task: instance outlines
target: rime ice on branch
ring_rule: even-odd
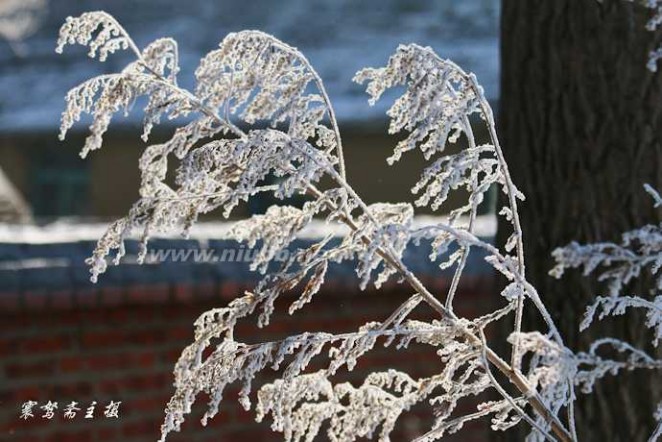
[[[557,264],[549,273],[558,278],[569,268],[582,268],[585,276],[596,272],[598,281],[606,281],[608,288],[608,296],[598,296],[592,304],[588,306],[580,326],[583,331],[592,324],[596,316],[601,320],[609,316],[624,315],[628,309],[638,308],[646,311],[646,327],[652,329],[652,343],[656,348],[662,336],[662,295],[658,294],[662,286],[662,276],[659,271],[662,266],[662,224],[660,225],[649,225],[623,233],[620,243],[599,243],[583,245],[574,242],[552,252]],[[590,392],[596,379],[608,373],[615,374],[624,369],[662,369],[662,362],[625,342],[614,338],[602,338],[593,343],[588,355],[580,355],[580,359],[590,360],[595,368],[578,376],[577,381],[586,392]],[[655,286],[648,294],[624,296],[623,292],[631,281],[640,276],[644,272],[649,273],[655,279]],[[598,356],[598,350],[602,348],[607,348],[612,353],[627,355],[627,359],[613,360]],[[662,206],[662,197],[649,185],[645,183],[644,188],[652,196],[655,207]],[[655,416],[658,425],[650,440],[657,440],[662,434],[662,414],[658,411]]]
[[[139,230],[143,260],[150,235],[175,229],[185,234],[201,214],[218,210],[227,218],[237,205],[263,192],[282,200],[297,194],[308,196],[302,207],[273,206],[264,214],[236,223],[232,236],[258,249],[251,267],[263,275],[256,288],[222,307],[205,312],[195,323],[195,341],[184,349],[174,369],[175,391],[166,408],[162,440],[172,431],[178,431],[200,392],[212,398],[202,424],[217,413],[227,385],[241,383],[240,401],[248,409],[256,398],[257,419],[272,418],[272,430],[282,433],[287,441],[310,440],[323,431],[332,440],[352,441],[367,436],[386,442],[399,417],[421,401],[435,409],[435,424],[419,441],[432,441],[459,430],[469,421],[488,417],[495,431],[504,431],[521,422],[531,426],[531,440],[575,440],[572,406],[575,384],[587,390],[604,374],[635,366],[655,366],[658,362],[634,349],[618,347],[630,356],[626,362],[604,360],[596,353],[605,341],[583,354],[567,349],[537,292],[526,280],[522,239],[517,204],[523,197],[511,180],[495,130],[492,111],[475,77],[427,48],[415,45],[401,45],[383,68],[361,70],[354,79],[365,84],[372,104],[390,87],[404,89],[389,111],[391,133],[407,132],[387,162],[396,163],[406,152],[420,151],[427,163],[412,191],[417,197],[413,203],[367,205],[346,180],[342,141],[331,102],[316,71],[298,50],[263,32],[245,31],[227,35],[195,70],[196,86],[192,91],[180,88],[177,42],[161,38],[140,50],[116,20],[102,11],[67,19],[59,34],[58,51],[73,43],[88,46],[90,56],[102,60],[118,50],[130,50],[136,58],[120,72],[92,78],[68,93],[61,137],[86,113],[93,119],[81,156],[100,148],[113,115],[129,111],[138,98],[146,101],[143,140],[148,142],[151,129],[165,117],[177,126],[168,142],[146,146],[140,160],[140,197],[126,216],[110,226],[89,260],[93,281],[106,270],[111,253],[116,265],[125,254],[124,239]],[[369,322],[356,331],[340,334],[313,331],[272,342],[249,344],[236,340],[235,325],[256,312],[259,326],[268,325],[278,299],[285,291],[299,293],[290,306],[290,315],[303,308],[321,288],[330,265],[352,260],[362,289],[372,283],[378,288],[394,276],[413,293],[389,318]],[[352,370],[359,359],[379,343],[403,352],[411,341],[434,347],[439,358],[439,374],[419,380],[393,370],[370,374],[360,386],[332,383],[338,370]],[[454,297],[471,249],[486,250],[489,263],[509,280],[492,313],[478,318],[461,318],[454,310]],[[502,250],[476,237],[473,232],[477,210],[490,186],[503,190],[508,203],[498,211],[512,226],[512,235]],[[432,293],[403,262],[403,250],[424,240],[431,242],[430,259],[441,267],[456,269],[448,293]],[[339,242],[327,237],[293,252],[285,263],[274,262],[280,251],[292,247],[301,230],[315,217],[348,226],[348,233]],[[451,191],[466,190],[467,204],[451,212],[446,222],[413,228],[414,207],[442,208]],[[491,348],[483,330],[499,320],[513,323],[511,355],[498,356]],[[522,309],[535,308],[546,321],[549,330],[526,332],[521,330]],[[439,316],[431,322],[414,321],[409,314],[422,303]],[[266,369],[280,370],[278,380],[252,389],[258,373]],[[486,127],[490,141],[478,146],[473,133],[477,124]],[[483,400],[473,412],[457,405],[473,395]],[[311,373],[305,370],[314,358],[327,358],[326,368]],[[449,155],[445,148],[464,137],[467,147]],[[173,161],[177,164],[174,184],[165,180]],[[264,185],[268,177],[278,177],[277,184]]]

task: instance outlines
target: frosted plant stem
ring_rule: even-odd
[[[662,422],[659,422],[654,431],[653,434],[649,437],[648,442],[657,442],[662,435]]]
[[[500,165],[505,181],[505,186],[512,215],[514,232],[516,239],[516,245],[518,265],[518,272],[523,279],[525,279],[525,266],[524,257],[523,238],[519,216],[515,186],[510,175],[506,160],[500,145],[491,108],[487,103],[482,91],[477,84],[473,75],[466,74],[459,66],[455,65],[457,70],[464,73],[480,104],[482,113],[486,120],[486,125]],[[524,296],[520,294],[517,300],[517,305],[514,328],[514,332],[518,334],[521,332],[521,327],[524,302]],[[517,356],[519,344],[517,338],[514,343],[511,358],[511,363],[518,368],[519,360]],[[433,51],[429,51],[437,60],[442,61]]]
[[[522,376],[519,371],[516,371],[497,355],[488,347],[486,350],[486,358],[515,385],[534,409],[545,421],[551,425],[552,432],[557,436],[559,440],[566,442],[570,442],[574,440],[572,435],[563,425],[559,420],[543,403],[537,392],[531,388],[527,381]]]
[[[515,232],[518,263],[518,273],[522,279],[525,279],[525,267],[522,234],[517,204],[514,185],[512,181],[504,155],[499,142],[495,127],[495,123],[491,109],[483,103],[484,99],[481,97],[481,106],[486,119],[490,137],[494,146],[506,182],[509,204],[512,214],[513,225]],[[511,354],[511,364],[519,370],[519,365],[521,360],[518,356],[519,348],[519,334],[522,328],[522,320],[524,304],[524,298],[523,294],[518,294],[517,305],[515,316],[514,331],[516,335]],[[476,92],[480,93],[473,80],[471,83]],[[546,312],[542,314],[548,316],[551,322],[551,318]],[[560,335],[557,334],[560,340]]]
[[[544,420],[550,424],[554,433],[563,441],[571,441],[572,437],[555,415],[546,407],[540,398],[521,373],[519,369],[514,369],[496,354],[489,346],[485,351],[488,359],[494,364],[496,368],[510,380],[527,399],[531,405]],[[422,283],[412,272],[397,259],[385,251],[380,249],[379,253],[387,263],[395,268],[416,292],[420,294],[429,306],[444,318],[449,320],[475,344],[482,347],[482,341],[464,325],[459,322],[458,317],[444,306]],[[443,226],[447,231],[456,237],[464,240],[471,239],[474,244],[479,245],[491,251],[505,260],[494,246],[485,243],[468,232],[461,232],[449,226]],[[349,220],[348,226],[356,231],[356,225]],[[558,335],[558,330],[553,329]]]
[[[456,64],[447,60],[443,60],[433,51],[428,48],[424,48],[425,51],[439,62],[451,65],[457,72],[461,72],[470,85],[479,103],[482,113],[486,120],[486,124],[490,138],[495,149],[500,166],[506,182],[505,185],[508,196],[509,204],[512,211],[514,229],[517,240],[517,255],[519,270],[523,276],[525,273],[524,252],[522,238],[522,234],[517,205],[516,189],[510,175],[506,160],[500,145],[495,126],[494,118],[490,107],[481,89],[477,83],[473,74],[468,74]]]
[[[385,330],[387,327],[396,322],[401,322],[405,318],[420,304],[422,298],[418,293],[413,295],[409,298],[396,309],[387,319],[383,321],[380,327],[380,330]]]
[[[498,260],[502,264],[507,265],[508,261],[504,255],[494,246],[481,240],[472,234],[466,231],[456,229],[451,226],[440,224],[424,227],[417,230],[419,232],[439,230],[449,234],[458,240],[472,246],[478,247],[483,249]],[[533,286],[522,278],[519,274],[515,274],[515,278],[518,283],[522,284],[526,292],[531,298],[534,304],[539,311],[543,319],[548,326],[555,340],[562,344],[560,333],[546,308],[542,302],[537,292]]]
[[[346,179],[346,171],[344,158],[344,154],[341,137],[334,109],[325,87],[321,78],[317,72],[310,63],[306,56],[295,48],[274,39],[272,39],[272,44],[296,56],[311,74],[322,97],[329,114],[329,118],[337,141],[337,153],[339,161],[339,172],[343,179]]]
[[[573,382],[570,380],[568,380],[570,391],[569,403],[567,407],[567,417],[570,431],[574,441],[578,441],[577,430],[576,432],[575,411],[575,391]]]
[[[491,349],[488,347],[484,348],[487,359],[514,384],[541,417],[550,424],[553,432],[563,441],[573,441],[572,436],[558,419],[544,404],[536,392],[522,375],[519,370],[510,366]],[[396,268],[405,279],[423,298],[429,305],[443,317],[449,320],[464,334],[474,343],[482,347],[483,344],[479,338],[462,324],[458,320],[454,313],[450,311],[434,297],[413,273],[392,257],[384,253],[384,259]]]
[[[469,247],[462,247],[462,255],[455,271],[447,296],[446,303],[446,307],[452,310],[453,308],[453,300],[466,264],[470,249]],[[467,136],[468,144],[470,149],[474,149],[476,146],[475,137],[468,117],[465,114],[464,119],[465,132]],[[477,207],[473,205],[470,212],[468,226],[467,230],[472,234],[476,216]],[[474,187],[476,182],[474,178]]]
[[[512,212],[512,218],[514,233],[516,240],[517,261],[518,265],[517,273],[520,280],[525,281],[525,269],[523,239],[517,203],[517,192],[511,177],[496,131],[493,114],[481,89],[478,85],[473,74],[468,74],[453,62],[443,60],[432,50],[424,47],[425,51],[440,63],[447,63],[463,75],[470,85],[477,99],[488,130],[489,136],[494,147],[504,178],[504,184],[508,198],[509,205]],[[524,294],[518,294],[514,325],[514,331],[518,337],[521,331],[524,302]],[[538,297],[537,293],[531,293],[534,303],[552,330],[557,330],[551,317]],[[520,358],[517,357],[519,349],[519,338],[516,338],[511,355],[511,364],[519,371]],[[560,334],[556,331],[555,336],[559,343],[563,344]]]
[[[481,342],[483,343],[482,350],[482,354],[485,371],[493,386],[497,391],[511,406],[525,421],[546,438],[552,441],[557,440],[554,438],[527,415],[525,411],[519,406],[511,395],[506,392],[494,376],[490,368],[490,364],[487,357],[486,350],[488,348],[486,339],[484,334],[484,330],[480,327],[479,331]],[[573,442],[577,438],[573,437]]]
[[[491,109],[481,101],[481,105],[486,116],[488,129],[506,182],[506,186],[508,194],[509,204],[512,211],[512,217],[517,243],[518,273],[522,280],[525,280],[525,268],[523,242],[520,221],[514,187],[503,152],[500,146]],[[522,329],[522,320],[524,304],[524,295],[520,293],[517,300],[517,306],[515,314],[514,331],[516,337],[513,346],[511,354],[511,363],[518,371],[520,368],[521,360],[518,356],[519,348],[519,334]],[[539,298],[536,291],[534,303],[544,317],[549,326],[556,329],[554,322]],[[557,330],[555,335],[561,344],[563,340]],[[476,90],[477,88],[475,84],[472,80],[472,84]]]

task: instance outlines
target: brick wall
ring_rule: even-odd
[[[236,284],[220,284],[203,286],[159,284],[118,289],[89,290],[82,292],[23,293],[17,308],[4,308],[0,317],[0,440],[40,442],[61,441],[157,441],[164,407],[172,391],[172,368],[181,351],[193,338],[192,322],[206,309],[224,304],[243,288]],[[279,303],[271,325],[259,331],[250,319],[238,328],[239,339],[250,341],[272,339],[306,330],[349,331],[369,320],[384,319],[409,294],[395,285],[385,291],[358,292],[341,287],[326,290],[316,296],[312,303],[294,316],[285,315],[287,298]],[[255,424],[252,413],[243,412],[234,400],[237,390],[231,390],[226,393],[221,413],[204,429],[199,422],[206,400],[199,396],[198,405],[180,433],[171,435],[170,441],[260,441],[281,440],[280,435],[271,433],[267,423]],[[369,371],[392,368],[404,369],[413,376],[430,375],[441,362],[430,348],[414,346],[403,352],[380,348],[364,358],[354,372],[338,375],[337,380],[359,382]],[[473,278],[461,288],[461,310],[468,314],[478,314],[486,305],[489,282],[481,278]],[[392,441],[409,440],[431,426],[431,413],[423,406],[402,417]],[[52,420],[42,419],[43,410],[36,409],[34,418],[24,421],[19,418],[21,403],[33,399],[43,406],[48,400],[57,401],[60,408]],[[486,426],[484,422],[463,430],[455,440],[478,441],[485,439]],[[112,400],[122,400],[119,419],[103,417],[103,406]],[[62,407],[75,400],[82,409],[73,420],[64,420]],[[85,419],[83,415],[92,400],[98,403],[94,419]],[[431,285],[440,291],[445,288],[447,280],[430,281]],[[423,309],[417,315],[423,318],[427,313]],[[265,379],[273,379],[273,374],[266,373]]]

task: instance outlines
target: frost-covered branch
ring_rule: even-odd
[[[662,295],[654,294],[662,288],[662,277],[658,274],[662,263],[662,225],[649,225],[624,233],[620,243],[599,243],[583,245],[574,242],[552,252],[557,264],[549,273],[559,279],[569,268],[582,268],[585,276],[596,272],[598,281],[607,281],[609,296],[597,296],[592,304],[588,306],[580,325],[580,330],[585,330],[593,323],[597,315],[598,321],[610,316],[624,315],[628,309],[637,308],[646,310],[646,321],[645,326],[653,331],[652,343],[656,347],[662,335]],[[588,393],[592,391],[596,381],[608,374],[616,375],[623,370],[646,369],[662,369],[662,361],[656,359],[626,342],[612,338],[603,338],[595,341],[586,353],[579,353],[575,356],[576,372],[574,376],[575,383],[580,386],[583,392]],[[623,292],[630,282],[641,276],[642,272],[647,272],[655,278],[655,285],[648,298],[641,296],[624,296]],[[644,188],[653,197],[654,207],[662,206],[662,199],[657,191],[645,183]],[[600,351],[604,352],[605,348],[620,358],[600,356]],[[649,440],[657,440],[660,432],[660,423]],[[657,412],[655,418],[659,422],[662,416]],[[622,355],[627,355],[627,359],[622,359]]]
[[[574,242],[562,248],[558,248],[552,253],[557,265],[550,271],[551,275],[558,278],[569,268],[582,268],[585,276],[594,272],[598,272],[598,280],[608,282],[609,296],[618,296],[626,285],[646,271],[655,277],[657,290],[662,289],[662,276],[658,274],[662,263],[662,225],[649,225],[624,233],[620,243],[599,243],[583,245]]]
[[[624,315],[628,308],[642,308],[646,310],[646,327],[654,330],[653,344],[656,346],[662,337],[662,296],[656,296],[654,300],[650,301],[638,296],[628,296],[614,297],[610,296],[608,297],[597,297],[593,304],[588,307],[580,326],[581,331],[587,329],[593,322],[597,313],[599,321],[608,316]]]
[[[439,209],[455,189],[468,191],[467,204],[451,212],[447,222],[415,229],[412,222],[416,208],[409,203],[367,205],[346,179],[340,134],[331,102],[320,78],[303,54],[272,36],[254,30],[228,34],[217,48],[204,57],[195,71],[196,87],[188,91],[177,83],[180,67],[176,41],[161,38],[140,50],[119,23],[105,12],[94,12],[68,19],[61,31],[57,50],[75,42],[89,47],[89,55],[103,60],[117,50],[130,50],[137,58],[118,73],[94,77],[70,91],[62,121],[62,138],[84,114],[93,118],[82,155],[100,148],[114,113],[130,111],[136,99],[146,100],[143,139],[147,143],[152,129],[166,118],[177,126],[169,141],[146,146],[140,160],[141,181],[140,198],[125,217],[111,224],[89,260],[93,281],[106,270],[111,252],[115,265],[124,257],[124,240],[137,230],[141,234],[139,261],[145,257],[150,235],[175,229],[185,234],[201,214],[218,210],[227,218],[238,205],[265,191],[281,201],[294,195],[307,195],[302,207],[277,206],[234,225],[232,237],[258,249],[250,267],[263,275],[253,290],[223,308],[210,310],[196,321],[195,342],[184,350],[175,368],[175,392],[167,408],[162,437],[179,428],[199,392],[207,392],[212,398],[203,422],[216,413],[226,385],[241,382],[240,403],[249,407],[253,380],[262,369],[285,367],[277,380],[258,389],[258,419],[271,415],[274,430],[283,432],[287,440],[312,439],[325,424],[331,440],[350,440],[379,433],[380,440],[386,440],[398,417],[416,403],[426,400],[437,410],[437,421],[424,440],[434,440],[479,417],[492,416],[495,429],[504,430],[522,420],[532,424],[538,435],[554,434],[559,440],[572,440],[572,422],[563,423],[558,412],[572,404],[571,370],[555,370],[558,386],[521,372],[522,355],[552,346],[557,354],[570,354],[536,291],[526,280],[517,200],[524,199],[511,180],[495,129],[491,109],[475,77],[426,48],[415,45],[400,46],[384,68],[361,70],[354,80],[366,83],[373,103],[388,87],[403,86],[405,90],[389,111],[391,133],[408,132],[388,161],[397,162],[405,152],[419,150],[428,162],[412,191],[418,196],[413,205]],[[384,321],[367,323],[356,332],[342,334],[306,333],[281,340],[251,345],[236,340],[234,325],[257,312],[260,327],[269,324],[277,299],[287,292],[298,294],[289,306],[290,315],[305,307],[321,289],[329,267],[344,260],[353,262],[362,289],[373,283],[377,288],[395,276],[415,293]],[[328,378],[343,367],[351,371],[357,359],[372,349],[379,338],[400,348],[414,341],[435,347],[440,358],[440,373],[418,381],[396,371],[369,374],[362,385],[335,384]],[[471,249],[486,250],[489,263],[511,281],[495,311],[477,318],[459,317],[452,305]],[[513,234],[502,251],[472,233],[477,210],[491,186],[498,186],[508,197],[508,205],[499,211],[513,226]],[[443,268],[456,266],[446,298],[428,289],[407,265],[403,255],[408,246],[420,247],[423,240],[431,243],[430,259]],[[511,364],[494,352],[481,334],[484,327],[508,317],[515,311]],[[328,236],[306,247],[294,248],[295,238],[315,218],[348,226],[350,232],[335,242]],[[533,340],[521,332],[522,311],[528,298],[547,322],[553,341]],[[495,389],[504,400],[484,403],[464,417],[456,414],[458,401]],[[428,323],[410,320],[410,312],[423,302],[439,316]],[[310,361],[327,353],[327,369],[314,373],[304,372]],[[520,393],[512,397],[489,371],[495,367]],[[485,124],[491,141],[478,146],[473,133],[475,124]],[[465,136],[468,145],[452,155],[445,153],[446,147]],[[174,156],[177,164],[174,183],[166,179]],[[284,264],[275,259],[284,249],[292,250]],[[278,184],[265,184],[272,177]],[[532,417],[523,411],[529,405]]]

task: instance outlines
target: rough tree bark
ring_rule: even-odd
[[[503,0],[501,42],[502,75],[499,120],[500,136],[515,184],[528,196],[521,208],[528,278],[539,290],[566,338],[567,345],[574,350],[587,349],[587,343],[599,336],[617,336],[650,349],[651,335],[641,316],[628,314],[626,320],[605,320],[581,335],[577,329],[585,307],[603,287],[573,271],[557,281],[547,275],[553,264],[550,254],[553,249],[574,240],[581,242],[617,240],[623,231],[660,220],[642,186],[646,182],[662,190],[662,73],[653,74],[646,70],[647,53],[660,41],[659,36],[644,30],[648,11],[623,0]],[[654,428],[653,416],[662,380],[659,375],[639,372],[602,381],[592,396],[581,395],[577,406],[579,439],[584,441],[645,440]],[[538,317],[528,314],[524,330],[543,327]],[[508,224],[501,221],[497,241],[507,235]],[[513,441],[513,433],[494,437]],[[643,294],[645,284],[630,289]],[[521,425],[521,434],[528,430]]]

